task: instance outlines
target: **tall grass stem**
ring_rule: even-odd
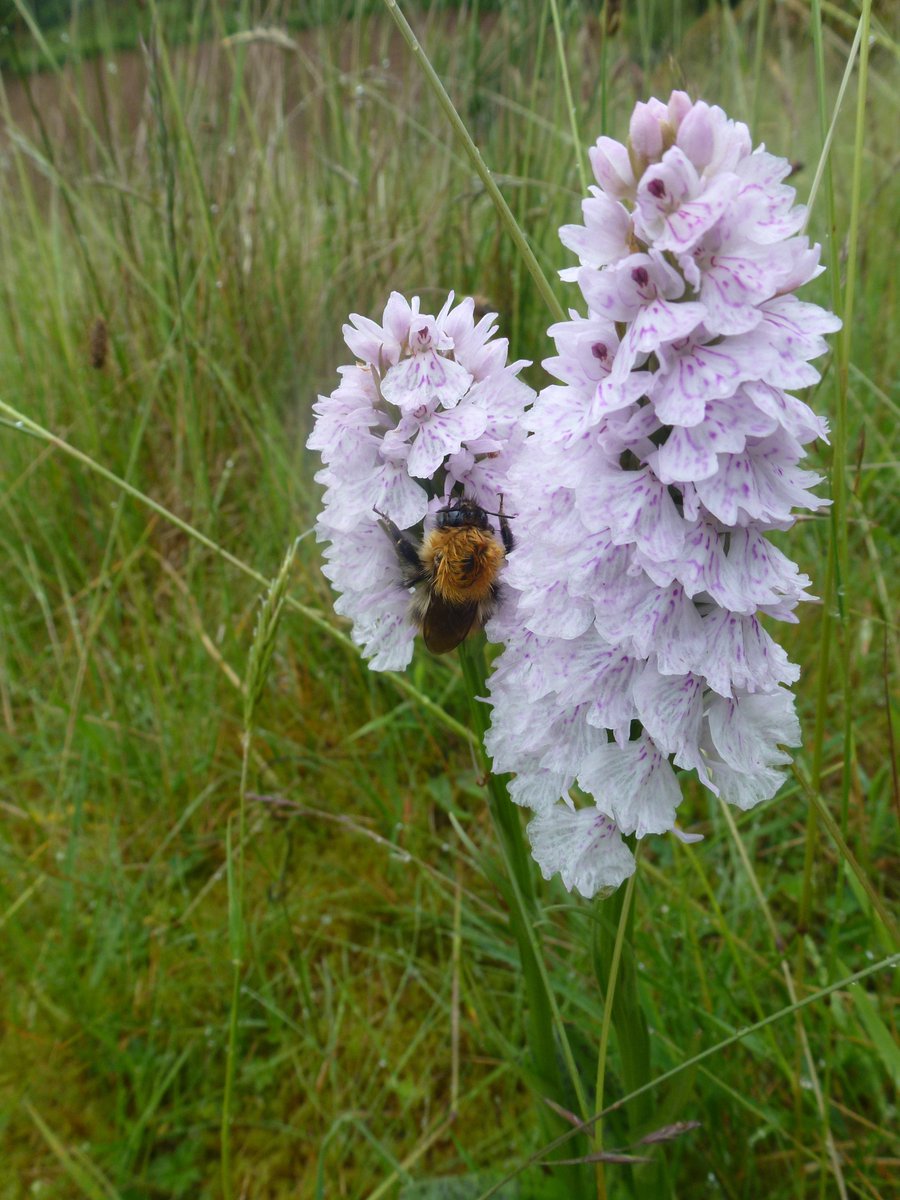
[[[486,164],[480,152],[411,27],[395,0],[384,0],[386,7],[401,33],[415,60],[419,64],[443,111],[494,204],[500,217],[531,275],[554,320],[563,321],[566,316],[564,308],[555,294],[528,241]]]

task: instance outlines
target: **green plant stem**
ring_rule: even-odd
[[[900,946],[900,928],[891,916],[882,899],[875,890],[870,880],[845,841],[842,831],[825,804],[820,794],[813,789],[809,783],[795,766],[795,773],[808,795],[811,803],[835,844],[843,860],[865,893],[884,929],[895,946]]]
[[[612,1021],[621,956],[630,914],[636,877],[636,869],[627,882],[618,923],[609,974],[604,989],[604,1006],[598,1053],[595,1092],[595,1111],[602,1111],[609,1035]],[[607,1193],[604,1164],[599,1161],[596,1166],[597,1194],[599,1200],[606,1200]],[[594,1125],[594,1147],[596,1151],[602,1150],[602,1117]]]
[[[824,52],[820,0],[813,0],[811,12],[820,128],[824,146],[812,187],[811,201],[824,172],[826,194],[833,308],[842,315],[843,327],[836,341],[836,403],[831,480],[832,502],[822,624],[811,787],[797,772],[810,797],[806,826],[803,878],[797,925],[802,936],[809,926],[813,897],[813,875],[820,820],[825,823],[842,856],[843,863],[854,873],[896,946],[897,931],[847,845],[850,785],[854,740],[847,617],[849,607],[847,594],[851,581],[847,512],[846,464],[848,451],[849,370],[853,328],[861,193],[862,162],[865,136],[871,0],[864,2],[830,125],[827,121]],[[841,260],[831,157],[832,138],[858,50],[859,56],[855,134],[849,222],[846,244],[846,282],[842,298],[840,283]],[[825,729],[831,680],[829,663],[835,627],[839,629],[838,649],[843,741],[840,829],[821,797],[824,760]],[[806,964],[805,936],[797,939],[796,986],[803,987]],[[823,1127],[839,1189],[843,1189],[840,1167],[824,1112]],[[796,1177],[798,1195],[805,1195],[806,1183],[798,1162]],[[795,1093],[794,1114],[799,1117],[802,1099]]]
[[[841,804],[841,833],[846,838],[848,829],[850,780],[854,738],[849,674],[850,670],[849,642],[845,623],[850,600],[851,577],[847,509],[846,461],[849,436],[849,370],[854,325],[860,220],[862,208],[862,177],[867,121],[866,109],[868,93],[869,36],[872,0],[864,0],[860,21],[860,40],[857,97],[849,223],[846,244],[846,279],[842,314],[843,327],[838,336],[837,349],[838,391],[838,429],[836,434],[833,479],[834,518],[837,541],[838,599],[843,629],[841,656],[843,695],[844,756]]]
[[[756,132],[758,123],[759,103],[761,92],[761,77],[764,57],[768,0],[759,0],[757,11],[757,23],[753,75],[753,104],[751,118],[751,128]]]
[[[540,918],[539,906],[535,892],[530,858],[522,831],[518,809],[509,798],[505,777],[494,774],[483,755],[490,813],[500,842],[507,876],[494,878],[509,907],[510,924],[519,952],[529,1009],[528,1024],[529,1049],[540,1084],[549,1098],[566,1108],[571,1107],[573,1094],[583,1118],[590,1111],[549,977],[537,929]],[[489,708],[478,698],[485,694],[486,665],[483,642],[464,642],[459,649],[473,724],[481,745],[488,724]],[[565,1071],[561,1067],[557,1046],[562,1055]]]
[[[492,200],[509,234],[533,278],[555,321],[565,321],[566,313],[540,266],[528,241],[483,159],[480,152],[415,34],[395,0],[383,0],[414,58],[419,64],[450,124]]]
[[[589,184],[582,143],[578,128],[576,105],[573,98],[565,50],[565,41],[559,11],[558,0],[550,0],[550,4],[556,40],[558,61],[576,160],[581,191],[586,194]]]
[[[600,134],[606,134],[608,127],[608,78],[609,0],[603,0],[601,15],[600,86]]]
[[[833,500],[823,597],[814,737],[812,752],[812,793],[821,793],[825,735],[831,679],[829,668],[836,613],[843,623],[845,607],[839,580],[847,577],[847,559],[845,493],[845,463],[847,452],[847,401],[849,358],[849,334],[836,342],[837,376],[836,418],[833,438],[832,489]],[[852,320],[852,311],[846,302],[852,302],[852,290],[841,297],[840,256],[831,155],[832,137],[850,78],[857,51],[861,49],[864,24],[867,32],[868,3],[858,24],[830,124],[827,115],[821,0],[812,0],[811,17],[820,129],[823,139],[823,149],[810,193],[810,206],[817,195],[819,180],[824,177],[827,206],[829,263],[831,272],[832,303],[836,311],[841,311],[846,332]],[[803,877],[797,924],[802,935],[808,928],[812,906],[813,876],[818,829],[818,811],[812,803],[807,812]],[[846,658],[843,667],[845,733],[850,712]],[[802,937],[799,942],[797,972],[802,982]],[[864,96],[864,71],[860,60],[859,93]],[[850,264],[855,262],[855,235],[852,254],[848,262],[848,286],[850,282]]]
[[[246,826],[246,802],[252,732],[252,727],[248,725],[244,730],[242,741],[242,759],[239,792],[238,837],[235,881],[232,854],[233,841],[228,830],[226,845],[228,865],[229,901],[229,941],[233,975],[230,1007],[220,1136],[222,1193],[226,1200],[233,1196],[231,1151],[231,1132],[233,1099],[237,1054],[237,1041],[241,977],[244,965],[244,849]]]

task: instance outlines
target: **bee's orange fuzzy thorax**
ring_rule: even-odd
[[[451,604],[463,604],[482,601],[489,595],[505,556],[503,548],[489,530],[464,527],[432,530],[425,540],[421,553],[423,564],[431,572],[434,589]]]

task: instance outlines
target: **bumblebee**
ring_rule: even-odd
[[[500,512],[492,515],[468,498],[459,497],[437,511],[435,527],[420,541],[376,510],[381,527],[392,541],[401,567],[405,586],[415,589],[411,605],[411,616],[422,632],[426,647],[434,654],[447,653],[456,647],[474,630],[480,629],[493,613],[500,595],[498,574],[506,555],[513,549],[514,539],[500,499]],[[501,544],[488,520],[489,515],[499,516]]]

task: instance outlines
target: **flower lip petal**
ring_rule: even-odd
[[[460,364],[451,359],[439,354],[429,346],[422,353],[416,353],[393,366],[386,372],[381,382],[381,391],[383,398],[407,413],[425,404],[436,401],[446,408],[453,408],[467,392],[473,381],[471,374]]]
[[[561,803],[540,812],[528,825],[527,830],[533,854],[546,880],[559,873],[567,890],[576,890],[587,899],[600,892],[615,889],[635,871],[635,864],[632,854],[624,844],[613,822],[598,809],[591,807],[573,811]]]

